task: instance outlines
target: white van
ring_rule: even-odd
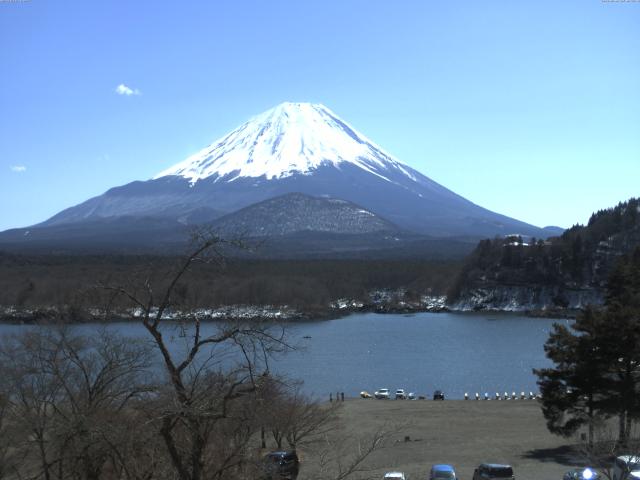
[[[640,456],[630,455],[624,455],[616,458],[614,463],[613,474],[613,480],[629,480],[640,479]]]

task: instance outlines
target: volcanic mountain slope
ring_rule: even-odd
[[[399,228],[371,212],[353,203],[338,199],[313,197],[299,193],[291,193],[257,203],[221,218],[213,223],[213,230],[227,236],[248,236],[252,237],[279,236],[302,232],[319,232],[339,234],[366,234],[376,232],[397,232]]]
[[[291,193],[256,203],[223,217],[211,224],[214,232],[229,239],[242,239],[248,250],[233,252],[238,256],[256,256],[267,258],[287,258],[291,259],[312,258],[348,258],[371,259],[404,258],[443,259],[460,258],[471,251],[473,244],[453,238],[436,238],[404,231],[373,213],[353,203],[338,199],[313,197],[299,193]]]
[[[464,240],[430,237],[405,231],[373,213],[353,203],[338,199],[313,197],[298,193],[291,193],[256,203],[218,219],[205,227],[235,244],[239,239],[246,248],[225,249],[225,255],[236,257],[285,259],[334,259],[339,258],[356,259],[396,259],[400,258],[443,259],[461,258],[472,250],[473,244]],[[1,246],[4,250],[37,253],[126,253],[130,254],[159,253],[184,253],[185,239],[190,238],[195,227],[182,224],[174,220],[152,218],[110,217],[91,221],[3,232]]]
[[[184,251],[185,243],[190,237],[190,227],[171,219],[146,217],[118,216],[120,217],[90,218],[85,221],[43,227],[38,225],[21,229],[13,229],[0,233],[0,251],[51,253],[94,253],[98,252],[145,253],[164,253],[170,251]]]
[[[105,193],[61,212],[38,227],[62,226],[121,217],[136,218],[157,218],[189,225],[210,221],[258,202],[293,192],[319,197],[339,199],[354,203],[407,231],[441,237],[462,236],[475,238],[513,233],[546,237],[546,232],[539,228],[490,211],[478,206],[440,185],[389,155],[321,104],[284,103],[252,119],[221,139],[175,166],[161,172],[151,180],[135,182],[111,189]]]

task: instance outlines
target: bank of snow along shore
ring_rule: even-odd
[[[408,295],[405,289],[397,290],[376,290],[369,293],[367,301],[343,298],[331,302],[313,309],[301,309],[286,305],[231,305],[212,308],[198,308],[187,311],[179,308],[167,310],[163,316],[166,320],[180,321],[197,318],[203,321],[236,320],[257,321],[294,321],[319,320],[340,317],[357,312],[400,313],[447,311],[446,297],[433,295]],[[71,305],[32,307],[0,306],[0,322],[11,323],[84,323],[106,321],[136,321],[144,313],[139,309],[104,310],[96,307],[80,308]]]

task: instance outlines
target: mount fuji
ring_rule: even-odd
[[[194,225],[213,222],[223,216],[227,225],[232,222],[234,213],[259,202],[294,193],[325,199],[342,200],[376,215],[387,230],[391,224],[399,231],[433,237],[462,237],[470,239],[507,234],[517,234],[547,237],[551,232],[482,208],[442,186],[390,155],[323,105],[304,103],[283,103],[255,117],[192,156],[145,181],[137,181],[111,189],[101,195],[62,211],[46,221],[30,228],[25,238],[47,237],[47,232],[55,232],[56,239],[64,239],[66,230],[71,233],[101,226],[101,231],[117,228],[118,223],[143,225],[151,237],[156,224],[161,226],[159,231],[166,232]],[[0,233],[0,242],[19,238],[27,228]],[[313,230],[312,213],[306,212],[311,224],[306,230]]]

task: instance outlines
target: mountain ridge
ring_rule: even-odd
[[[204,149],[146,181],[136,181],[109,189],[104,193],[62,211],[36,226],[40,228],[56,227],[58,235],[62,235],[65,224],[76,231],[83,223],[88,229],[97,222],[123,217],[157,220],[187,227],[211,223],[224,216],[269,199],[296,192],[315,197],[336,199],[354,203],[407,232],[441,238],[460,237],[475,239],[516,233],[544,238],[555,233],[480,207],[391,156],[325,107],[317,104],[285,103],[255,117]],[[163,226],[157,235],[167,235]],[[7,235],[0,233],[0,245]]]

